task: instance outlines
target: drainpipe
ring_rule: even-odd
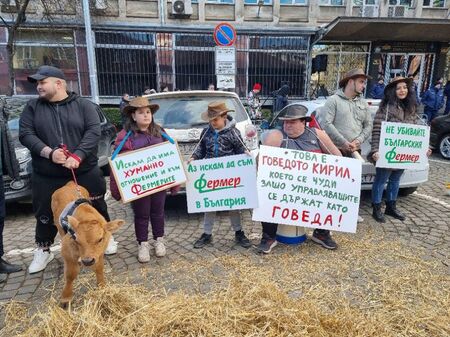
[[[97,104],[99,104],[99,96],[97,78],[97,71],[95,57],[95,51],[93,41],[93,36],[91,26],[91,20],[90,13],[89,0],[83,0],[82,3],[85,28],[86,44],[88,60],[89,75],[92,101]]]
[[[159,0],[160,6],[160,14],[161,26],[165,25],[165,1],[167,0]]]

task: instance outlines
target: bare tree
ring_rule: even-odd
[[[15,78],[13,61],[16,50],[15,46],[17,35],[20,29],[26,21],[26,13],[29,6],[30,0],[14,0],[15,6],[10,6],[14,15],[13,16],[11,22],[9,23],[0,15],[0,19],[8,31],[8,39],[6,47],[8,59],[8,63],[9,81],[7,94],[11,96],[14,94],[14,82]],[[80,13],[80,2],[69,0],[40,0],[39,2],[42,9],[42,21],[51,24],[57,16],[64,15],[64,8],[71,7],[75,13]],[[0,0],[3,5],[10,5],[10,0]],[[108,1],[103,0],[104,10],[108,10]]]
[[[1,19],[8,31],[8,39],[6,47],[7,51],[8,59],[8,70],[9,76],[8,95],[12,96],[14,93],[14,78],[13,59],[15,51],[15,40],[17,32],[21,25],[25,22],[26,18],[25,13],[30,1],[31,0],[16,0],[15,3],[16,11],[16,15],[14,21],[10,24],[6,23],[6,21],[0,16]]]

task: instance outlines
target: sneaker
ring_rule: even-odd
[[[362,223],[364,220],[364,218],[358,215],[357,223]]]
[[[269,254],[274,247],[277,246],[278,242],[274,239],[272,239],[268,237],[263,236],[260,243],[256,248],[259,253]]]
[[[163,237],[159,237],[154,241],[155,255],[158,257],[162,257],[166,255],[166,248],[164,244],[164,241]]]
[[[139,244],[138,245],[138,261],[141,263],[146,263],[150,261],[150,252],[149,254],[150,247],[148,242],[146,241],[144,241]]]
[[[311,238],[313,242],[314,242],[321,245],[325,248],[328,249],[333,250],[337,248],[337,244],[336,243],[332,238],[329,231],[321,232],[316,231],[318,230],[314,230],[313,235]]]
[[[111,235],[109,242],[104,254],[107,255],[112,255],[117,253],[118,243],[119,242],[115,241],[113,236]]]
[[[235,232],[235,240],[240,246],[244,248],[248,248],[251,247],[251,244],[249,240],[245,235],[245,233],[241,230]]]
[[[28,272],[31,274],[39,272],[45,269],[49,262],[50,263],[54,258],[54,254],[50,251],[45,251],[41,248],[39,248],[35,250],[33,260],[28,268]]]
[[[212,235],[210,234],[203,233],[199,239],[194,243],[194,249],[195,247],[197,249],[202,248],[207,245],[212,243]]]

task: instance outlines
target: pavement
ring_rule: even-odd
[[[174,262],[181,261],[194,261],[200,258],[212,258],[240,254],[251,256],[256,254],[253,249],[244,249],[234,244],[234,236],[225,213],[221,213],[217,218],[213,233],[214,244],[199,250],[193,249],[193,242],[202,234],[202,214],[187,214],[185,195],[168,198],[166,209],[166,239],[167,255],[161,259],[152,255],[150,263],[141,265],[137,260],[137,244],[135,240],[132,211],[129,205],[124,205],[110,198],[108,202],[109,210],[112,219],[120,218],[126,220],[126,224],[114,235],[119,244],[118,253],[106,258],[107,272],[116,275],[127,275],[139,279],[139,272],[143,267],[161,271]],[[446,195],[445,183],[450,182],[450,162],[433,155],[430,161],[430,170],[429,181],[421,186],[414,194],[399,199],[398,206],[408,217],[404,222],[388,217],[386,223],[378,224],[371,217],[371,202],[369,193],[363,193],[360,213],[366,221],[358,225],[358,232],[366,230],[379,231],[384,237],[401,240],[406,246],[423,248],[428,258],[440,261],[448,269],[450,261],[450,196]],[[19,204],[7,205],[7,216],[5,224],[4,237],[6,257],[8,261],[22,265],[23,271],[8,275],[6,281],[0,284],[0,304],[13,300],[39,304],[43,298],[58,297],[62,286],[63,262],[59,252],[58,236],[54,247],[55,259],[48,266],[45,271],[30,275],[26,270],[33,257],[35,224],[31,204]],[[254,244],[258,244],[261,234],[260,224],[251,221],[250,210],[242,211],[242,220],[245,231]],[[295,253],[291,248],[280,245],[274,250],[274,254]],[[335,237],[338,243],[341,236],[354,234],[336,233]],[[0,328],[2,319],[0,313]]]

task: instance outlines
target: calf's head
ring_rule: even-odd
[[[90,205],[80,205],[73,216],[68,216],[68,221],[73,232],[72,237],[73,240],[78,249],[80,260],[86,266],[92,266],[104,253],[107,247],[111,234],[117,230],[120,226],[124,224],[124,220],[115,220],[108,222]]]

